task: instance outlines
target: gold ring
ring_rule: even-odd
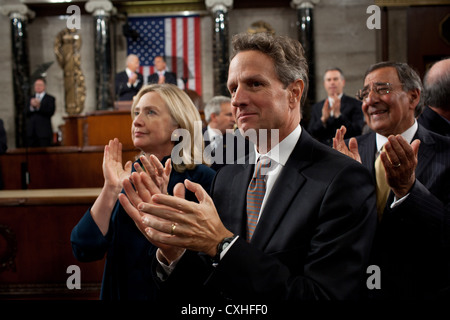
[[[174,233],[175,229],[176,229],[176,226],[173,222],[171,228],[171,233],[170,233],[173,237]]]
[[[395,165],[392,166],[395,168],[397,168],[401,166],[401,163],[399,163]]]

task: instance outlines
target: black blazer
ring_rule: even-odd
[[[418,122],[422,125],[429,130],[434,132],[445,136],[450,137],[450,122],[441,116],[433,110],[426,106],[423,112],[418,118]]]
[[[359,163],[314,140],[304,129],[299,140],[276,182],[268,199],[250,244],[246,242],[246,193],[255,165],[247,164],[227,165],[217,172],[211,192],[217,210],[225,226],[234,233],[240,236],[215,269],[211,265],[210,261],[201,254],[186,252],[173,272],[165,282],[159,282],[163,294],[181,293],[180,298],[193,295],[196,289],[205,293],[206,298],[217,297],[214,293],[227,298],[279,300],[296,299],[357,299],[366,280],[366,269],[376,225],[375,192],[370,173]]]
[[[132,100],[135,95],[139,92],[143,85],[143,74],[137,73],[138,77],[137,81],[138,81],[137,85],[135,86],[128,87],[127,82],[128,84],[128,76],[125,70],[115,75],[115,88],[116,100],[123,101],[128,101]]]
[[[25,109],[25,113],[28,117],[27,126],[27,134],[29,146],[35,147],[40,146],[50,146],[52,142],[53,136],[53,131],[51,122],[51,118],[55,111],[55,99],[53,96],[46,93],[43,97],[40,102],[40,106],[39,110],[33,111],[30,110],[30,107],[29,103]]]
[[[338,118],[330,117],[327,122],[325,128],[321,122],[322,110],[325,100],[325,99],[313,105],[311,111],[311,115],[308,126],[308,132],[315,138],[321,142],[330,146],[332,146],[332,139],[335,135],[337,130],[343,125],[347,128],[346,138],[348,138],[361,135],[364,124],[364,118],[361,107],[362,102],[344,94],[341,99],[341,116]]]
[[[450,269],[449,259],[450,217],[449,209],[450,191],[450,139],[436,134],[419,125],[415,138],[421,140],[418,155],[418,164],[416,170],[416,181],[405,201],[391,210],[390,206],[395,198],[391,191],[376,235],[371,263],[379,266],[381,270],[381,290],[372,290],[369,295],[375,298],[404,299],[412,299],[435,298],[446,294],[450,297],[449,285]],[[374,166],[376,147],[375,132],[357,137],[362,162],[372,173],[375,180]]]
[[[164,75],[165,77],[165,83],[169,83],[172,84],[177,85],[176,73],[166,71]],[[158,83],[159,77],[158,73],[154,73],[148,76],[148,84]]]

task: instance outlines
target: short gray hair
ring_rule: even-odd
[[[419,116],[423,110],[423,87],[421,79],[417,72],[410,66],[406,63],[400,62],[380,62],[370,66],[366,72],[364,78],[365,79],[369,73],[382,68],[388,67],[392,67],[396,69],[399,79],[402,84],[403,91],[408,92],[412,90],[419,89],[420,93],[420,100],[415,109],[415,117]]]
[[[221,107],[222,103],[227,103],[227,102],[231,103],[231,98],[226,96],[215,96],[207,103],[204,109],[205,120],[209,123],[211,119],[211,114],[219,114],[221,111]]]

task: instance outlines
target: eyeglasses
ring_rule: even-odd
[[[370,88],[370,84],[357,92],[356,95],[357,98],[362,101],[366,99],[369,95],[370,92],[373,91],[380,96],[385,95],[389,93],[393,90],[393,86],[394,84],[386,82],[385,83],[379,82],[375,82],[377,83],[373,83],[372,88]]]

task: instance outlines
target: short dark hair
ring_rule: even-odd
[[[400,81],[402,85],[403,91],[408,92],[412,90],[419,89],[420,93],[423,93],[423,87],[421,79],[417,72],[410,66],[406,63],[400,62],[384,61],[386,62],[381,62],[371,65],[367,70],[364,76],[364,80],[368,74],[378,69],[389,67],[395,68],[397,72]],[[420,100],[415,109],[415,117],[419,116],[423,110],[423,94],[420,95]]]
[[[291,83],[298,79],[302,79],[304,83],[304,88],[301,100],[301,105],[304,104],[308,90],[308,66],[303,47],[299,41],[285,36],[273,35],[263,32],[254,34],[248,33],[235,34],[232,39],[233,54],[230,59],[231,61],[239,52],[251,50],[259,51],[264,54],[272,58],[278,78],[286,88]]]
[[[336,67],[331,67],[327,68],[324,72],[324,76],[328,71],[338,71],[343,79],[345,78],[343,71],[340,68]]]
[[[45,85],[46,84],[46,80],[45,77],[38,77],[34,79],[33,83],[34,83],[39,80],[43,81]]]

